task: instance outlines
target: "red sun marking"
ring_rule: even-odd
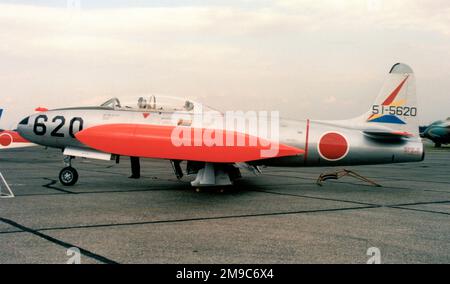
[[[142,113],[144,118],[148,118],[150,115],[150,113]]]
[[[324,134],[321,138],[319,142],[318,149],[320,155],[325,159],[331,161],[335,161],[339,160],[343,158],[347,155],[349,148],[347,140],[344,136],[338,133],[332,132]]]
[[[11,135],[6,133],[2,134],[0,134],[0,145],[4,146],[5,147],[9,146],[13,141],[13,139]]]

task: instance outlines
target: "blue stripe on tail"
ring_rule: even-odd
[[[368,122],[379,123],[397,124],[406,124],[405,122],[400,119],[396,116],[390,115],[384,115],[384,116],[374,119],[373,119]]]

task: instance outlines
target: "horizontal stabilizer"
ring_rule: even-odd
[[[412,137],[415,135],[413,134],[408,132],[398,131],[375,130],[366,130],[362,132],[368,136],[374,139],[390,139],[388,140],[396,139],[400,139]]]

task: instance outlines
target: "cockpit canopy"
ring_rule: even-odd
[[[447,120],[442,120],[436,121],[430,124],[429,127],[433,126],[446,127],[450,127],[450,118],[445,119]]]
[[[144,111],[152,111],[169,112],[178,111],[193,112],[201,107],[203,111],[208,110],[214,110],[200,103],[189,100],[183,99],[178,97],[160,96],[149,95],[147,96],[142,96],[135,98],[126,98],[123,100],[119,100],[118,98],[114,98],[110,99],[102,104],[101,103],[101,107],[110,108],[116,110]]]

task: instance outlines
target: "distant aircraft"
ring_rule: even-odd
[[[261,124],[242,131],[226,126],[219,126],[204,117],[197,114],[198,108],[204,108],[200,104],[187,100],[174,107],[160,104],[153,95],[149,100],[141,98],[130,103],[124,103],[115,98],[108,101],[99,106],[55,109],[41,112],[25,118],[17,125],[20,135],[32,142],[40,145],[62,149],[66,166],[59,174],[59,179],[62,184],[68,186],[74,185],[78,179],[78,173],[72,166],[72,158],[81,157],[106,160],[115,160],[121,156],[165,159],[171,161],[176,177],[181,178],[185,173],[197,176],[191,185],[198,187],[231,185],[235,179],[240,178],[240,169],[247,169],[256,173],[260,173],[260,166],[297,167],[310,167],[381,164],[409,162],[418,162],[424,159],[423,145],[419,136],[417,117],[419,113],[416,103],[415,77],[412,69],[407,65],[398,63],[392,67],[377,99],[367,112],[354,119],[334,121],[302,120],[304,121],[284,120],[279,121],[279,138],[275,141],[268,140],[260,131],[253,131]],[[263,151],[270,151],[273,145],[277,150],[274,155],[262,155]],[[335,107],[345,112],[343,105],[337,103]],[[182,170],[180,163],[186,161],[186,171]],[[256,144],[246,143],[255,138],[260,142]],[[239,139],[245,143],[237,145],[232,143]],[[230,138],[226,145],[217,142]],[[183,118],[173,120],[173,117],[181,114]],[[194,140],[185,140],[186,136]],[[218,117],[225,115],[219,112]]]
[[[434,122],[430,125],[428,127],[424,127],[423,131],[420,134],[421,137],[429,139],[435,143],[435,147],[439,148],[440,147],[444,144],[449,144],[450,142],[450,117],[446,119],[448,120],[442,121],[438,121]]]
[[[0,150],[4,149],[19,148],[24,147],[31,146],[34,145],[22,137],[14,130],[8,130],[0,129]],[[0,119],[1,119],[4,109],[0,109]]]

